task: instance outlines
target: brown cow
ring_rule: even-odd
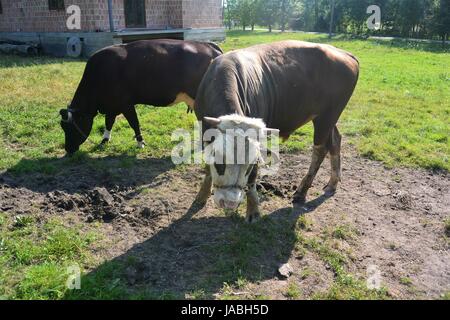
[[[341,176],[341,163],[340,158],[341,136],[336,126],[338,120],[354,91],[359,75],[359,63],[353,55],[329,45],[309,43],[298,41],[283,41],[270,44],[259,45],[225,54],[215,59],[205,75],[198,91],[194,110],[198,119],[203,120],[203,130],[214,127],[220,130],[233,126],[237,129],[252,127],[259,130],[267,130],[264,125],[279,130],[280,136],[286,139],[297,129],[310,121],[314,123],[314,145],[311,165],[294,196],[294,203],[304,203],[309,189],[318,170],[326,155],[330,152],[331,166],[331,177],[325,191],[328,196],[334,193]],[[260,216],[256,188],[257,165],[248,163],[243,165],[230,165],[216,164],[208,166],[209,172],[197,197],[198,202],[205,203],[210,195],[212,184],[215,189],[215,202],[221,208],[236,209],[242,200],[243,191],[247,188],[247,220],[251,222]],[[259,124],[252,118],[262,119],[263,125]],[[246,186],[241,182],[245,180]]]
[[[102,144],[109,141],[112,128],[117,115],[123,114],[135,132],[135,137],[140,147],[144,146],[139,123],[135,108],[135,104],[142,104],[158,106],[168,106],[184,101],[192,108],[198,87],[204,75],[212,60],[223,53],[215,43],[162,39],[158,40],[143,40],[125,44],[110,46],[95,53],[88,61],[82,78],[74,97],[68,108],[60,111],[62,119],[61,125],[65,133],[65,148],[68,154],[76,152],[89,135],[91,130],[94,118],[98,112],[106,115],[105,120],[106,127]]]

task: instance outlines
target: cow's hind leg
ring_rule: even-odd
[[[102,143],[101,141],[101,145],[103,145],[107,143],[111,140],[111,132],[116,119],[116,115],[114,114],[106,114],[105,119],[105,128]]]
[[[307,193],[310,188],[315,177],[323,161],[329,150],[328,148],[330,144],[329,141],[331,132],[334,127],[336,122],[331,120],[329,117],[319,117],[313,120],[314,128],[314,143],[311,163],[307,174],[301,182],[299,187],[295,193],[294,196],[293,202],[297,204],[304,204],[306,201],[306,197]]]
[[[328,145],[328,149],[330,154],[331,172],[331,176],[329,181],[327,185],[324,189],[326,197],[335,194],[338,183],[341,181],[341,142],[342,138],[336,126],[335,126],[332,131],[329,138]]]
[[[304,204],[306,201],[306,196],[319,169],[328,151],[326,145],[324,144],[322,145],[314,145],[313,150],[312,159],[307,175],[303,179],[300,184],[300,185],[294,195],[293,202],[299,204]]]
[[[143,148],[145,147],[145,143],[144,141],[141,133],[139,120],[134,106],[130,107],[127,111],[123,113],[125,117],[134,131],[135,133],[135,140],[136,138],[138,148]]]

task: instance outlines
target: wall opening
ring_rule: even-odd
[[[126,28],[146,28],[146,17],[145,4],[145,0],[124,0],[125,12],[125,22]]]

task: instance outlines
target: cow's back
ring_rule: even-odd
[[[205,76],[198,93],[197,102],[195,109],[198,117],[211,116],[216,117],[228,113],[234,112],[253,117],[263,118],[269,127],[279,128],[285,136],[314,117],[325,112],[336,112],[340,114],[341,110],[335,110],[334,104],[345,105],[352,93],[358,78],[359,66],[355,57],[348,53],[331,46],[297,41],[283,41],[270,44],[259,45],[225,54],[215,60]]]
[[[136,41],[128,44],[115,45],[99,50],[88,60],[84,74],[74,99],[79,101],[90,100],[79,96],[89,96],[92,103],[101,113],[119,111],[125,106],[131,106],[137,104],[146,104],[160,106],[166,106],[175,100],[178,94],[185,93],[194,98],[201,80],[212,60],[222,53],[210,44],[191,41],[185,41],[165,39]]]

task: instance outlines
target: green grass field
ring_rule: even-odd
[[[381,161],[389,167],[404,166],[449,171],[450,140],[450,52],[437,45],[414,44],[403,42],[387,42],[347,39],[339,36],[330,41],[324,36],[299,33],[233,32],[228,33],[227,41],[221,44],[225,51],[285,39],[294,39],[330,43],[355,54],[361,62],[361,77],[356,91],[339,124],[344,137],[363,156]],[[55,173],[69,163],[124,154],[139,158],[168,156],[174,144],[170,139],[172,131],[178,128],[191,128],[195,120],[193,114],[186,114],[186,105],[168,108],[137,107],[147,145],[145,151],[134,148],[133,132],[124,119],[115,123],[113,139],[105,150],[99,150],[95,147],[101,140],[104,119],[102,115],[96,119],[90,142],[85,143],[77,156],[59,161],[55,160],[64,155],[64,137],[59,125],[59,109],[66,107],[73,95],[84,70],[85,61],[44,57],[30,58],[0,55],[0,169],[19,174],[31,172]],[[95,237],[95,225],[88,228],[69,226],[69,222],[56,217],[42,220],[35,217],[13,217],[0,211],[0,298],[45,299],[72,298],[65,293],[65,269],[75,261],[87,268],[95,263],[91,253],[100,240]],[[304,239],[299,230],[295,237],[286,235],[287,241],[302,249],[314,252],[330,265],[338,279],[328,293],[316,298],[384,298],[384,292],[369,292],[347,275],[343,267],[343,257],[330,248],[327,241]],[[240,253],[235,257],[237,265],[245,265],[255,248],[249,245],[243,252],[241,247],[266,234],[270,219],[263,219],[263,224],[255,227],[244,226],[233,234],[234,246],[221,249]],[[125,298],[127,291],[118,287],[110,288],[105,275],[118,271],[112,264],[99,271],[80,298]],[[312,144],[312,125],[307,125],[296,132],[282,147],[287,152],[305,150]],[[349,230],[340,227],[331,234],[337,238],[348,237]],[[294,299],[302,295],[294,285],[289,287],[288,296]],[[282,236],[286,226],[280,225],[278,230]],[[192,296],[203,297],[199,291]],[[259,246],[267,245],[269,240],[264,241]],[[133,163],[121,163],[123,167]],[[224,297],[227,291],[225,282]]]
[[[449,171],[450,136],[450,53],[438,46],[357,40],[347,40],[343,37],[331,40],[332,45],[348,50],[357,55],[361,63],[361,77],[356,91],[339,124],[342,132],[361,154],[370,158],[382,161],[389,166],[403,165]],[[51,157],[63,156],[63,135],[59,125],[58,111],[70,102],[84,69],[85,62],[50,58],[24,58],[12,56],[0,56],[0,169],[10,169],[18,171],[55,170]],[[187,115],[185,106],[170,108],[152,108],[141,106],[138,110],[148,148],[144,151],[139,151],[139,157],[168,155],[173,145],[170,140],[170,133],[177,128],[190,128],[195,120],[194,115]],[[329,42],[324,36],[296,33],[230,32],[226,42],[221,45],[227,51],[256,44],[286,39],[295,39],[319,42]],[[133,148],[133,132],[125,121],[119,121],[114,128],[113,143],[104,151],[94,151],[95,145],[87,143],[81,148],[94,157],[127,153],[138,153]],[[287,150],[303,150],[311,144],[312,126],[308,125],[300,129],[282,147]],[[100,142],[104,120],[100,115],[96,120],[91,140],[95,143]],[[43,161],[38,162],[17,164],[23,158]]]

